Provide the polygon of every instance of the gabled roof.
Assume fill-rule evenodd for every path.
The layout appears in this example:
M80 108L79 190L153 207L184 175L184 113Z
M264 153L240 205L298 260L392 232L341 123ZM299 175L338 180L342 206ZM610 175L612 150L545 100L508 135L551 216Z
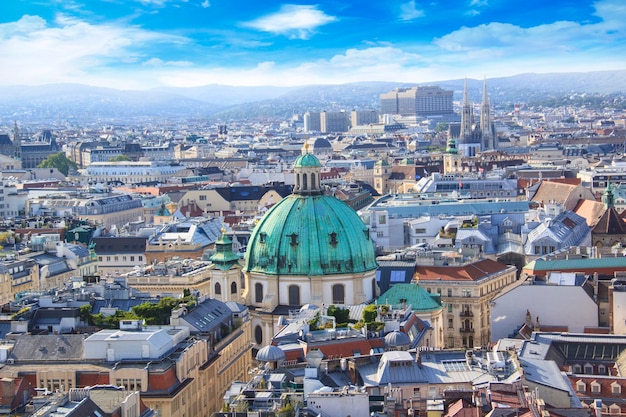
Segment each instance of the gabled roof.
M579 201L573 210L575 213L586 219L588 225L593 228L598 222L602 216L605 211L605 205L601 202L590 200L579 200Z
M593 229L591 233L598 234L623 235L626 235L626 223L618 213L614 207L611 207L606 210Z

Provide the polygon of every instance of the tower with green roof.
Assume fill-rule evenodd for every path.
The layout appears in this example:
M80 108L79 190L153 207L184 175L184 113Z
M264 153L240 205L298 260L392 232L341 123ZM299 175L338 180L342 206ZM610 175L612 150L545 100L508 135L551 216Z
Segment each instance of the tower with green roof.
M233 242L226 234L225 230L223 227L221 236L215 243L215 253L208 258L212 263L211 267L213 271L211 275L213 297L222 301L232 301L241 302L240 292L241 290L241 268L239 264L239 255L233 252L232 247Z

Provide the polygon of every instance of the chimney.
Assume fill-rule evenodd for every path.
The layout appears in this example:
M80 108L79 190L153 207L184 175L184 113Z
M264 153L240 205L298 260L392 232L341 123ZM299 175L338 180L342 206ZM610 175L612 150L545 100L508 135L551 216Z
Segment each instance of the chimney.
M600 399L596 399L594 400L595 416L598 417L602 417L602 400Z

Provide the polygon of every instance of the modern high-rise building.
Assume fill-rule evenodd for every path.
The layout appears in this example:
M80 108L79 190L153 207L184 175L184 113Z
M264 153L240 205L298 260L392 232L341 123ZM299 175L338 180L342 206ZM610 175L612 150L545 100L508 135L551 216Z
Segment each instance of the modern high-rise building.
M353 110L351 113L351 125L352 127L365 125L378 123L379 121L378 113L374 110Z
M304 115L304 132L321 132L320 117L320 112L306 112Z
M350 127L350 118L348 113L344 111L332 111L330 112L324 111L320 113L320 130L322 133L326 133L347 132Z
M453 91L449 90L445 90L436 86L421 86L415 87L396 88L391 92L380 94L381 114L397 114L403 116L423 116L444 115L453 113Z

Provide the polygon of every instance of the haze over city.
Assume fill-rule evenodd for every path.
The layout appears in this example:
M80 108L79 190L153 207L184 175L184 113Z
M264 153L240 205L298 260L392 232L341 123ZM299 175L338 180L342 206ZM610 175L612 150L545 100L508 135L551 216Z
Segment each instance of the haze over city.
M5 63L0 72L3 85L39 85L53 83L75 83L121 89L145 89L159 87L191 87L212 84L240 86L334 84L362 81L426 82L457 78L491 78L532 72L538 73L611 70L624 69L623 53L626 37L626 6L621 0L543 2L538 0L516 3L481 0L434 2L403 1L383 2L338 2L294 3L211 0L144 0L140 1L97 1L5 2L1 5L0 52Z

